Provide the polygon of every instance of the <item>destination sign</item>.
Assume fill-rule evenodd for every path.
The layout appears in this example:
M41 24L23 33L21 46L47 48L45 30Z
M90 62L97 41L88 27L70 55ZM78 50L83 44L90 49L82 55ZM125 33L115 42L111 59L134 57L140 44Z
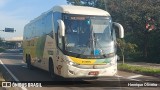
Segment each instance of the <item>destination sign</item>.
M85 17L71 17L72 20L85 20Z

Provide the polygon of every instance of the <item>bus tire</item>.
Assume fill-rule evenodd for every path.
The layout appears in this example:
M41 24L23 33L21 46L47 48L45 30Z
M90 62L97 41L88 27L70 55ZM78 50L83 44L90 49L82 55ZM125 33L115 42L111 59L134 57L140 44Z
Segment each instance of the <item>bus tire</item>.
M49 59L49 73L52 79L55 79L54 67L53 60L51 59Z
M57 80L61 79L60 76L56 75L54 71L54 64L52 59L50 57L49 62L49 73L52 79L57 81Z
M26 60L27 64L27 68L31 70L33 69L33 66L31 64L31 59L30 55L27 55Z

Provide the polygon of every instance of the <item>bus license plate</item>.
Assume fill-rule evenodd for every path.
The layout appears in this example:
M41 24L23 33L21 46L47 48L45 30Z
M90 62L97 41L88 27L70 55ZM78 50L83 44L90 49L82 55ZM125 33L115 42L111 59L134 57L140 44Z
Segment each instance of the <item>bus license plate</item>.
M89 75L98 75L99 73L99 71L92 71L87 74Z

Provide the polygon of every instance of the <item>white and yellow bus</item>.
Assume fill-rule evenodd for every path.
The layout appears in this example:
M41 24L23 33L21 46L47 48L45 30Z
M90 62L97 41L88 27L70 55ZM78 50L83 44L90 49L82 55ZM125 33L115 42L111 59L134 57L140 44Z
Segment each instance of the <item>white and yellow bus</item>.
M122 26L118 23L113 22L109 13L103 10L91 7L79 6L61 5L63 6L56 6L41 15L28 23L24 28L23 47L23 59L27 64L28 68L31 70L32 66L40 68L48 71L53 79L56 75L68 78L94 77L109 76L114 76L117 71L117 66L116 43L116 38L114 26L119 30L119 37L122 38L124 37L124 31Z

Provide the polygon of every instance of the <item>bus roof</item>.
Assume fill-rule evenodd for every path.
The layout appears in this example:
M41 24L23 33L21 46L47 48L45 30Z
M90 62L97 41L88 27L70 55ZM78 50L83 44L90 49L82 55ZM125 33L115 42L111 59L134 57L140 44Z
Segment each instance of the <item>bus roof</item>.
M55 6L48 11L41 14L41 15L34 19L30 21L31 22L26 25L26 26L31 23L35 21L40 18L41 18L50 12L58 12L72 14L88 15L105 16L110 16L110 14L108 12L101 9L96 8L92 7L84 6L80 6L66 5L58 5L60 6Z
M110 14L106 11L96 8L85 6L80 6L66 5L59 5L61 6L56 6L51 9L51 11L56 12L66 13L71 14L75 14L90 15L105 16L110 16Z

